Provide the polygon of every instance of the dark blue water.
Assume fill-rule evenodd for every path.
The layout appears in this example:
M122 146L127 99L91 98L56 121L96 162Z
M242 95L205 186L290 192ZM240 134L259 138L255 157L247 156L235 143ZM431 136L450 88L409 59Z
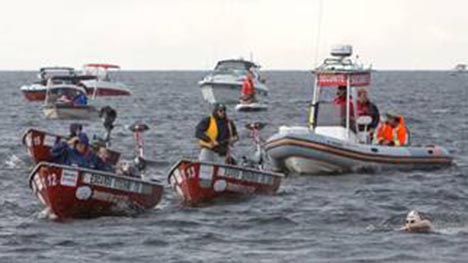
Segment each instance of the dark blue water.
M468 75L451 76L448 72L376 72L373 77L374 86L371 95L382 111L395 109L404 114L411 130L413 144L439 144L448 148L455 156L457 165L443 170L406 172L386 171L376 174L350 174L339 176L292 176L285 179L276 196L260 196L238 200L218 202L198 208L184 208L168 186L162 201L156 209L138 217L108 217L89 220L72 220L63 224L43 219L38 215L42 208L28 187L28 172L32 165L20 140L22 132L29 127L37 127L66 134L69 122L44 121L39 103L27 103L19 91L19 86L35 79L35 72L0 72L0 171L0 262L270 262L466 262L468 255L468 93ZM131 86L135 96L97 101L101 105L110 104L119 110L118 125L113 136L115 148L123 152L124 158L133 157L133 144L131 134L125 127L138 119L144 121L152 127L145 137L146 155L160 161L160 166L152 170L153 175L164 180L169 164L183 156L196 156L197 149L193 135L195 126L199 119L209 113L209 108L202 101L197 84L205 72L124 72L119 75L119 79ZM243 138L236 149L241 154L250 151L251 145L243 126L248 121L259 120L271 123L265 130L265 137L273 134L279 126L305 124L307 119L307 106L312 93L312 75L307 72L267 72L265 76L271 89L270 111L264 113L242 114L231 111L227 113L235 120ZM413 208L423 212L434 222L436 232L429 234L411 234L394 231L403 224L406 213ZM103 132L100 123L91 123L85 128L90 134Z

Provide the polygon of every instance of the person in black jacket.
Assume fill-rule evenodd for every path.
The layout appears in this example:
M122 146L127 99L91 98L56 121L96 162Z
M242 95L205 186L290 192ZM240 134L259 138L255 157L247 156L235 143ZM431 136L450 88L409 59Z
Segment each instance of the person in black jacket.
M358 117L363 116L367 116L371 117L372 121L371 122L367 127L368 130L371 135L373 134L379 124L380 118L380 114L378 109L376 105L371 102L368 97L366 89L363 88L358 90L357 95L358 96L357 101L357 109ZM359 125L359 131L363 131L364 130L364 126L363 125Z
M201 149L198 160L203 161L219 163L234 163L233 159L230 154L230 146L234 144L238 140L238 136L234 122L228 119L225 105L221 104L215 104L213 111L211 115L202 119L196 126L195 136L199 141Z

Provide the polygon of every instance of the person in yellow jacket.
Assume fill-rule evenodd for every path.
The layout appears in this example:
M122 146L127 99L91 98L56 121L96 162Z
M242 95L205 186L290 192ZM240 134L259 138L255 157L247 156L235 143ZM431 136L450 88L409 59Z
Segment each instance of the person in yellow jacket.
M404 121L404 117L398 114L393 111L389 111L386 115L386 120L378 126L376 135L378 144L390 146L404 146L408 144L408 131Z
M215 104L213 111L211 115L202 119L196 126L195 136L199 141L201 149L198 160L203 161L219 163L235 163L230 154L230 146L234 144L238 140L238 136L235 124L232 120L228 119L226 112L226 108L224 104Z

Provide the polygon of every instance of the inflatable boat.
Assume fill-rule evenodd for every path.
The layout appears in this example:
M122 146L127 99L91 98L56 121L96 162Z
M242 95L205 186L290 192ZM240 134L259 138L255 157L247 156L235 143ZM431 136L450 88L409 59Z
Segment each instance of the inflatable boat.
M356 100L357 94L357 89L368 89L370 85L371 69L365 69L348 58L352 52L351 46L337 46L332 51L333 58L326 59L316 70L315 87L310 110L309 127L280 127L279 132L268 139L265 145L265 150L276 169L301 174L334 174L359 170L398 169L430 169L443 167L452 164L453 158L447 150L440 146L433 145L423 146L413 146L408 143L399 146L379 145L373 138L373 133L368 131L368 126L373 118L369 116L357 116ZM339 105L332 96L339 93L338 89L342 89L345 97Z

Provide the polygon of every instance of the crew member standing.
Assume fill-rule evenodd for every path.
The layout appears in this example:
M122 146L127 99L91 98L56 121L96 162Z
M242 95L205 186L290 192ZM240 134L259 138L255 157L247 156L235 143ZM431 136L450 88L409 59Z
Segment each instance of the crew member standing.
M256 102L255 94L254 79L254 75L252 71L248 70L245 78L242 85L241 94L241 102L247 104Z
M198 138L201 149L199 156L199 161L204 161L218 163L234 163L233 159L230 155L229 150L230 146L234 144L238 140L238 136L234 122L228 119L225 105L221 104L216 104L211 115L202 119L196 127L195 137Z

